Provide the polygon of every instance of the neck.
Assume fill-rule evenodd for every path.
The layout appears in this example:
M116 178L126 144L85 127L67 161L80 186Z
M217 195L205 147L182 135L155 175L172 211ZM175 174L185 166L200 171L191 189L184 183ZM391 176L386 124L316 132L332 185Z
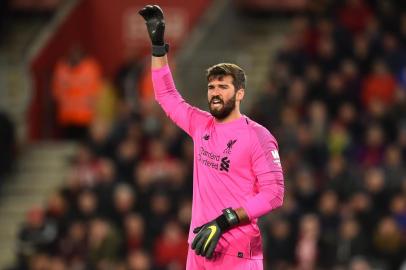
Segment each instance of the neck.
M226 123L240 118L242 115L238 109L237 108L231 112L226 118L222 119L217 119L216 117L216 121L219 123Z

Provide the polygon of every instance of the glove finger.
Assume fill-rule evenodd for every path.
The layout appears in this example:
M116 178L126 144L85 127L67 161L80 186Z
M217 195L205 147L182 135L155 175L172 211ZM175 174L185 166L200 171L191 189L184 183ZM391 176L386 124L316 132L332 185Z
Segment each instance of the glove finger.
M194 239L191 246L193 250L195 249L198 242L202 236L201 234L197 234Z
M163 19L164 15L162 9L157 5L153 5L152 8L153 8L153 12L154 16L155 16L159 19Z
M213 240L215 239L209 239L210 234L209 235L208 233L204 239L201 253L199 253L203 256L206 256L207 252L209 249L209 247L213 244Z
M152 11L153 7L150 5L148 5L146 6L138 12L142 17L146 20L150 18L150 15L152 15Z
M215 240L211 241L211 244L210 242L207 248L204 256L208 259L211 259L213 257L214 251L217 245L217 241L213 241Z
M200 227L196 227L193 231L193 233L197 234L202 228L204 226L198 226Z
M155 30L152 33L151 39L153 40L154 44L163 45L164 45L164 41L165 23L162 21L160 21L156 26Z
M208 236L202 235L202 237L200 237L196 244L195 249L195 253L198 255L203 255L201 254L205 251L203 249L204 245L205 241L206 243L207 237Z

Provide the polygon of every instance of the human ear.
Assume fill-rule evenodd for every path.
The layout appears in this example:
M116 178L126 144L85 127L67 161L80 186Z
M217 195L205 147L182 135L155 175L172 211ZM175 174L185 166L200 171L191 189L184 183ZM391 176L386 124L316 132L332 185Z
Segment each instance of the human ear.
M244 89L240 88L242 89L237 90L236 95L236 99L237 101L241 101L243 98L245 93Z

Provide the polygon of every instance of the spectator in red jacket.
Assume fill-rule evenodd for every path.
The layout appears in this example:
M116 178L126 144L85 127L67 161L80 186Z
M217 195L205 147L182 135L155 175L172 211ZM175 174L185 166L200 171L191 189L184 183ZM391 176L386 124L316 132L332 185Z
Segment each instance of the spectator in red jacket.
M373 71L365 80L363 84L362 91L362 101L365 108L368 108L372 101L377 101L377 100L381 102L385 105L391 105L394 100L394 95L395 91L396 83L394 76L390 73L387 66L381 61L379 60L374 63L373 67Z
M178 222L173 221L166 224L163 231L162 235L156 240L155 245L155 258L158 266L171 266L170 270L171 269L178 270L185 269L187 253L188 249L187 238L186 234L182 231L181 227Z
M368 5L362 0L347 0L344 6L338 11L338 15L339 21L344 27L354 34L360 33L364 31L368 22L372 17L372 12Z

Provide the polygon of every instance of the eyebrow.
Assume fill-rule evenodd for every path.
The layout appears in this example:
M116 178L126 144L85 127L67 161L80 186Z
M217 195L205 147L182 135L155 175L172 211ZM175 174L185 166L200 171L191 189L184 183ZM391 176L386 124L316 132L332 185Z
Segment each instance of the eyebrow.
M217 85L221 87L222 86L227 86L228 88L229 84L218 84ZM208 87L212 87L216 85L216 84L214 84L210 83L209 82Z

